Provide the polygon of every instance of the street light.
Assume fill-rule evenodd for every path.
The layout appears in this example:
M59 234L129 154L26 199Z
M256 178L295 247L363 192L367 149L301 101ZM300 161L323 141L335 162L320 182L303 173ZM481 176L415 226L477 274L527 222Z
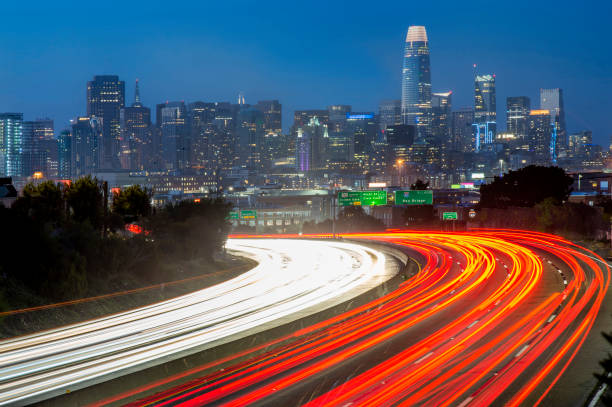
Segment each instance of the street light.
M402 184L402 169L404 161L403 159L397 159L396 162L396 164L398 168L398 176L399 178L398 183L401 188Z

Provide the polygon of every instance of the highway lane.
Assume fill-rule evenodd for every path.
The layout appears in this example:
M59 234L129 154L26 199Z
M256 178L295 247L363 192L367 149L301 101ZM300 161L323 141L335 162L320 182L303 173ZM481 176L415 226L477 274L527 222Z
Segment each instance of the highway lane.
M549 393L560 376L566 371L593 323L605 294L610 276L609 268L596 255L552 235L501 230L470 233L410 232L344 236L352 238L387 242L419 252L424 270L397 290L369 304L297 333L293 342L251 359L133 403L137 405L307 405L311 406L388 405L537 405Z
M177 298L134 310L70 326L0 342L0 405L24 405L62 394L224 343L310 313L317 312L337 301L343 301L392 277L386 265L386 256L379 251L350 243L311 241L229 239L226 248L251 256L259 263L255 268L229 281Z

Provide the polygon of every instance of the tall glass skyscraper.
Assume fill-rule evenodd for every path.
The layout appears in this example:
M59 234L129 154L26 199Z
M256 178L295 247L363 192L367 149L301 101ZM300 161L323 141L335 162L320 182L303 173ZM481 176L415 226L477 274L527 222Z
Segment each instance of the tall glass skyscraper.
M530 110L531 110L530 99L525 96L518 96L514 97L507 97L506 104L507 111L506 116L507 131L513 134L517 137L523 139L527 139L528 130L527 121Z
M560 149L563 150L567 149L568 144L565 119L565 115L562 89L558 88L553 88L551 89L540 89L540 109L545 110L549 110L551 115L551 119L556 131L558 144Z
M474 116L475 138L476 143L475 148L476 152L480 151L482 145L492 143L495 138L496 132L496 102L495 79L495 75L486 74L488 75L475 75L475 93Z
M402 120L404 124L417 126L417 136L419 140L426 141L430 138L431 132L431 89L430 56L428 44L427 34L424 26L410 26L408 30L405 45L402 75L402 89L401 108Z
M93 79L87 83L87 116L91 117L94 116L102 119L103 131L101 149L101 157L100 168L107 169L118 169L121 167L119 158L120 152L120 140L121 136L120 127L120 109L124 107L125 93L125 86L123 81L120 81L118 76L114 75L96 75Z
M22 165L21 161L22 147L23 117L23 113L2 113L0 116L0 176L18 176L22 175Z

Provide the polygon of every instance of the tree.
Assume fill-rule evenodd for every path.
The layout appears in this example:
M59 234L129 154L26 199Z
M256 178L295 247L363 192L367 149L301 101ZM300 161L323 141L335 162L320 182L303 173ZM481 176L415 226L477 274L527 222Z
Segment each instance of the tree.
M338 216L337 222L336 223L338 232L346 233L357 232L364 232L385 231L385 224L380 220L370 215L366 214L361 206L348 206L343 209Z
M65 202L63 192L59 185L55 184L51 181L46 181L38 185L30 183L25 186L21 195L15 202L12 207L18 215L29 217L37 223L41 225L49 223L55 226L59 225L65 219Z
M144 217L148 217L151 213L151 192L139 185L134 185L124 189L113 195L112 212L121 216L126 223L135 221L139 218Z
M411 190L427 190L429 186L429 182L426 182L426 183L420 179L416 179L418 180L413 184L411 186Z
M93 178L89 175L76 180L66 191L66 196L67 202L71 210L73 220L77 222L84 222L88 221L94 228L98 229L102 227L104 213L103 198L103 194L97 178Z
M532 165L515 171L511 171L501 177L495 177L493 183L482 185L480 189L481 196L479 206L485 208L532 207L548 198L552 198L556 203L561 203L567 199L572 189L573 178L567 175L564 170L558 167L545 167Z

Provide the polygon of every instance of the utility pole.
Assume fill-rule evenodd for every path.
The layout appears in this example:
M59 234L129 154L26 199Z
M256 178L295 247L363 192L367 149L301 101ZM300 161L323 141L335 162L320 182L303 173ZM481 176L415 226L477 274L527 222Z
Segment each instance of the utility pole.
M332 189L332 200L331 204L332 214L332 236L334 240L336 237L335 227L336 215L336 191L335 187L333 188Z
M103 224L103 237L106 238L107 234L107 230L108 208L108 182L104 180L103 185L103 197L104 201L103 205L104 209Z

